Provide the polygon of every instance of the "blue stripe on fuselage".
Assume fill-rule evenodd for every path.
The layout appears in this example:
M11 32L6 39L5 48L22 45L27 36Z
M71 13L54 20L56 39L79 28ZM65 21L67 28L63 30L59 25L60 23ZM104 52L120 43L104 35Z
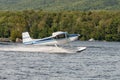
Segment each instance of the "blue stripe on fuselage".
M33 41L33 44L35 44L47 42L53 41L53 38L51 37L47 38L45 38L38 40Z

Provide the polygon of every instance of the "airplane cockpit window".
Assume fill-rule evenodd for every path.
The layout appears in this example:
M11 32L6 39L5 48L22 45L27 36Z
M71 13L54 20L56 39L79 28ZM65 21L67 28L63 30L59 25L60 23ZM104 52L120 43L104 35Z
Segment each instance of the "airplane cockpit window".
M59 35L58 35L54 38L57 39L61 39L66 38L65 34L61 34Z

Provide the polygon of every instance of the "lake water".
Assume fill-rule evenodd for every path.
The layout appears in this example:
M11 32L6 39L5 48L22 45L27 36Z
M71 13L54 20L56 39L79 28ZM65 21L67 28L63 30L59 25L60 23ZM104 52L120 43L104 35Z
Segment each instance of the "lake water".
M78 41L71 44L75 47L80 46L86 46L87 48L85 51L77 53L71 54L67 54L61 53L63 54L58 54L52 53L54 54L48 53L36 52L12 51L0 51L0 80L120 80L120 42L92 42ZM8 48L8 46L11 47L11 48L16 46L17 47L21 46L21 44L0 44L0 48Z

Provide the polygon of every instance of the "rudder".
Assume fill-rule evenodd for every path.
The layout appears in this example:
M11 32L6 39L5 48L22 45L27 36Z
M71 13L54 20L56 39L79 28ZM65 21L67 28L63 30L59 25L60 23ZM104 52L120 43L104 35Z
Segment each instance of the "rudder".
M24 44L32 44L32 40L28 32L23 32L22 35L22 39Z

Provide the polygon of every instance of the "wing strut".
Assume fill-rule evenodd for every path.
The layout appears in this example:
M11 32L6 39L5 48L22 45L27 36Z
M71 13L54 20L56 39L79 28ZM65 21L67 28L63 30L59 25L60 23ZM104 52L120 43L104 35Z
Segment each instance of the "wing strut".
M56 43L55 46L56 47L58 48L58 45Z

